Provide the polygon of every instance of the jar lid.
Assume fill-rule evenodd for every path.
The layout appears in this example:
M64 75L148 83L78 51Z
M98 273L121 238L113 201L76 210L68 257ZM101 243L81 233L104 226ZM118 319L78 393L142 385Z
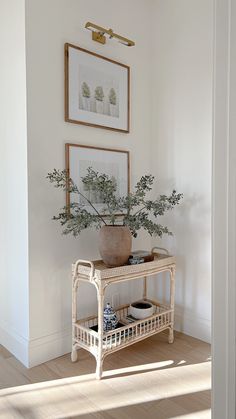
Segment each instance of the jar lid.
M105 308L104 309L104 314L110 315L108 314L114 314L115 311L114 310L111 306L110 303L107 303Z

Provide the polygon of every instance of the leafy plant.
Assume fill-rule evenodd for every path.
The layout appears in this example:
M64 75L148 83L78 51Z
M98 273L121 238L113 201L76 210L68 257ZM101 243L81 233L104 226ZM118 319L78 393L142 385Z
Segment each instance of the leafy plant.
M88 98L90 98L90 89L87 83L85 82L83 82L82 85L82 96Z
M150 175L142 176L136 185L133 192L123 197L117 197L117 185L113 178L103 173L98 172L89 167L86 176L81 178L86 190L92 189L98 191L104 205L103 211L99 212L89 198L84 195L71 178L69 178L66 170L61 171L55 169L46 176L56 188L60 188L72 194L77 194L86 204L79 202L71 202L69 206L64 206L59 214L52 219L59 221L63 228L63 234L73 234L76 238L82 230L91 227L99 228L103 225L123 225L128 227L134 237L137 237L137 232L142 228L146 230L151 236L157 236L162 237L163 234L173 235L168 228L156 222L157 217L162 216L167 211L173 209L175 205L178 205L184 194L178 194L174 189L169 196L165 195L161 195L153 200L147 199L147 195L152 189L154 181L154 176ZM84 208L89 206L91 211ZM116 216L118 212L122 216ZM105 212L109 214L105 217Z
M116 105L117 100L116 97L116 93L114 88L111 88L109 92L109 100L110 104L115 105Z
M95 89L95 99L99 101L103 101L104 97L104 94L102 86L97 86Z

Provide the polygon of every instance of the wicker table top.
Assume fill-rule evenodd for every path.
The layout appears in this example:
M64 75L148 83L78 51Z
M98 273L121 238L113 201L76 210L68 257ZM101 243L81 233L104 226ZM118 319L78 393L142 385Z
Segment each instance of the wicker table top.
M139 264L135 265L126 265L118 267L112 268L107 267L102 260L88 261L81 261L81 264L77 262L77 272L76 276L79 276L89 280L92 276L99 280L118 280L131 279L138 278L154 274L160 270L163 270L169 266L174 265L176 260L174 256L162 254L155 254L153 261ZM72 271L74 274L76 263L72 265Z

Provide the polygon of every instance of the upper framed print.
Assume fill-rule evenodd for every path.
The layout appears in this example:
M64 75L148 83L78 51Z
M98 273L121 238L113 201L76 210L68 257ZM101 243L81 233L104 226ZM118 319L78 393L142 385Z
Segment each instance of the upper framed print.
M114 130L129 133L130 107L130 69L128 66L94 53L73 45L66 43L65 46L65 120L69 122Z

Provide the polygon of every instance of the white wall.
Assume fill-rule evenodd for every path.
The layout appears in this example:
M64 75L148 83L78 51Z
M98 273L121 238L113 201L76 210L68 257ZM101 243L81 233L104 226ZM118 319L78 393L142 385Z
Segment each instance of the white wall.
M27 200L27 147L26 124L26 75L25 52L25 12L24 1L2 0L0 18L0 47L1 55L0 78L0 112L1 116L0 131L0 186L1 194L0 217L0 267L0 342L7 347L21 360L26 363L28 355L27 342L29 330L28 320L29 316L28 289L28 239Z
M211 162L212 122L213 22L213 0L206 0L158 0L153 3L155 20L152 48L155 52L152 56L153 73L152 78L153 87L152 138L152 170L159 180L157 190L165 192L172 187L185 194L183 204L165 219L174 233L174 238L165 238L161 243L177 256L176 297L176 327L186 333L205 340L210 341L211 295Z
M84 231L78 239L61 236L60 226L52 222L51 218L64 204L64 195L50 185L44 178L49 170L64 167L64 143L69 142L125 149L131 151L131 183L143 174L153 172L158 178L157 191L167 192L172 186L185 193L184 204L166 220L175 234L174 239L152 240L144 233L134 243L134 248L150 248L151 243L165 245L178 257L176 297L177 303L177 327L192 335L208 340L210 335L210 276L211 148L212 8L211 0L148 1L129 0L118 3L114 0L95 2L91 0L26 0L26 43L28 148L29 230L29 269L30 281L28 290L27 251L27 193L25 99L24 2L18 3L19 9L11 7L12 3L5 0L3 18L3 47L7 57L0 71L4 72L1 82L5 100L0 110L13 125L8 124L3 133L1 171L8 176L6 182L1 178L6 205L1 208L1 220L7 221L3 226L1 291L3 298L1 319L10 319L13 328L16 324L24 350L29 343L29 358L18 355L26 365L34 365L69 351L71 340L71 284L70 273L71 263L77 259L98 257L96 231ZM123 134L64 122L64 42L70 42L127 64L131 66L131 133ZM104 46L91 41L91 33L83 28L87 20L112 28L136 41L136 46L131 49L111 40ZM95 290L82 286L80 298L80 315L91 314L96 310ZM109 290L111 295L119 290L121 303L138 297L140 288L133 284L124 284L116 290ZM13 191L17 206L17 213L11 202ZM11 74L11 86L4 81ZM19 265L19 274L15 277L14 268ZM13 118L5 104L10 103ZM13 164L18 171L12 171ZM161 289L166 290L163 282Z
M29 187L29 215L30 233L29 237L30 265L30 361L31 365L70 350L71 298L71 286L70 273L71 263L78 258L99 258L97 247L97 231L84 231L78 239L61 236L60 226L52 222L51 218L64 204L64 194L54 189L45 179L46 174L54 168L64 168L64 143L69 142L131 150L131 162L132 182L143 174L150 171L150 136L151 132L150 73L150 37L149 24L151 13L148 3L141 0L130 0L120 3L116 1L69 0L28 0L26 18L28 100ZM131 134L124 134L64 122L64 89L63 50L65 42L70 42L127 64L131 66ZM114 41L109 41L103 46L91 40L91 33L83 27L88 20L113 29L135 40L137 45L133 48L128 48ZM92 314L96 309L96 297L94 288L87 289L84 285L81 289L81 314ZM150 248L150 238L144 234L133 246ZM121 294L121 302L128 299L133 286L123 284Z
M235 2L228 0L215 0L214 73L214 111L213 126L214 130L213 141L213 255L212 263L213 267L213 287L212 291L213 307L213 323L212 327L213 341L212 353L213 357L213 391L212 406L214 419L219 419L223 418L232 419L236 418L235 392L236 350L235 346L236 332L235 302L236 298L235 284L236 268L235 252L236 244L236 222L235 218L236 210L236 145L235 141L236 129L236 88L236 11Z

